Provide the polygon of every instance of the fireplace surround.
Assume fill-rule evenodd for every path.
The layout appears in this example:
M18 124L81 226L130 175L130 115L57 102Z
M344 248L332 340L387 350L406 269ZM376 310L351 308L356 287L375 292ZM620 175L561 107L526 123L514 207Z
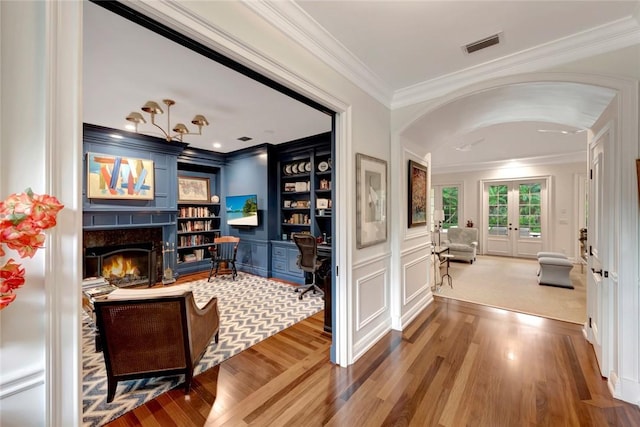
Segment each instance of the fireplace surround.
M146 228L130 228L103 230L85 230L83 234L83 278L103 276L110 284L120 287L153 286L161 276L162 266L162 227L148 227Z

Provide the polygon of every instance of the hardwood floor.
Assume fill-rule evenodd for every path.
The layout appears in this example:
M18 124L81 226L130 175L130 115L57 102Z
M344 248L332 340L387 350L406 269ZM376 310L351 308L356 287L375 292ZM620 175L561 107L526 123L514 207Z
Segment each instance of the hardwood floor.
M186 396L181 388L175 389L113 421L109 426L321 426L595 426L640 426L640 409L636 406L611 398L605 381L600 376L592 349L583 337L580 326L437 297L435 302L416 318L402 333L393 331L388 334L351 367L341 368L329 362L330 335L323 331L323 314L319 313L229 359L218 366L194 378L192 392Z

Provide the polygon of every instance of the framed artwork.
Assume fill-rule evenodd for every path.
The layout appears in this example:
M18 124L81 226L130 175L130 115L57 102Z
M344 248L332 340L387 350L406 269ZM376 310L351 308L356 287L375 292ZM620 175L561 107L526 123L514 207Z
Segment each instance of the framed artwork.
M638 190L637 188L638 194L638 198L640 202L640 159L636 159L636 166L637 180Z
M149 159L139 159L128 157L108 155L89 152L87 156L87 197L91 199L119 199L154 200L154 162Z
M209 202L210 197L209 178L204 178L188 176L178 176L178 202Z
M408 227L426 226L427 222L427 209L428 191L427 167L409 159L408 213Z
M357 153L356 159L356 248L363 248L387 241L386 197L387 191L387 162L383 160Z

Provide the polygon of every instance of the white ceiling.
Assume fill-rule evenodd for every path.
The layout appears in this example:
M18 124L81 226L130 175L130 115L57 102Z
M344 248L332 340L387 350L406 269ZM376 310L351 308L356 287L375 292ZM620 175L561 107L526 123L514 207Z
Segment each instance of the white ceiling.
M331 117L182 46L92 3L84 2L83 84L84 88L83 122L121 130L129 123L125 119L130 112L140 112L148 122L139 126L138 132L163 138L162 132L151 125L149 114L141 112L141 107L150 99L164 107L161 99L173 99L176 103L171 109L171 129L177 123L184 123L192 133L198 131L191 121L196 114L203 114L211 124L203 128L202 136L185 135L183 140L193 147L222 152L229 152L264 143L279 144L331 130ZM167 110L155 122L167 131ZM252 141L242 142L236 138L250 136ZM214 148L214 142L221 143L221 148Z
M328 1L304 0L243 3L267 20L274 9L287 25L280 21L281 30L309 48L381 102L393 108L417 102L479 80L518 70L542 69L601 51L625 47L640 42L639 1ZM226 152L263 142L280 143L329 130L329 117L126 21L91 3L85 3L85 122L121 129L127 114L138 109L145 101L172 97L177 103L172 111L172 123L184 120L187 125L195 113L203 113L212 124L203 131L205 137L184 137L193 146L210 149L215 140L224 145L215 151ZM518 159L585 158L585 132L572 133L590 126L613 95L584 85L546 85L519 85L486 92L447 105L419 121L408 133L417 142L427 135L436 168L462 168L470 162L491 164L497 160ZM501 31L504 42L468 56L461 46ZM244 135L255 138L245 145L235 139ZM538 132L542 129L570 132ZM470 151L454 150L465 145ZM531 143L539 148L532 154Z

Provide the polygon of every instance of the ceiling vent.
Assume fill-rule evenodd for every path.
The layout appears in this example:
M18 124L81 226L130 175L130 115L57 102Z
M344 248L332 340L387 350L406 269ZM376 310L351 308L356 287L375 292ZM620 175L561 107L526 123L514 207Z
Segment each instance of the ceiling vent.
M253 138L247 136L243 136L236 139L240 140L238 141L246 142L252 140Z
M477 41L470 43L463 47L464 51L468 54L470 54L486 48L500 43L501 33L496 34Z

